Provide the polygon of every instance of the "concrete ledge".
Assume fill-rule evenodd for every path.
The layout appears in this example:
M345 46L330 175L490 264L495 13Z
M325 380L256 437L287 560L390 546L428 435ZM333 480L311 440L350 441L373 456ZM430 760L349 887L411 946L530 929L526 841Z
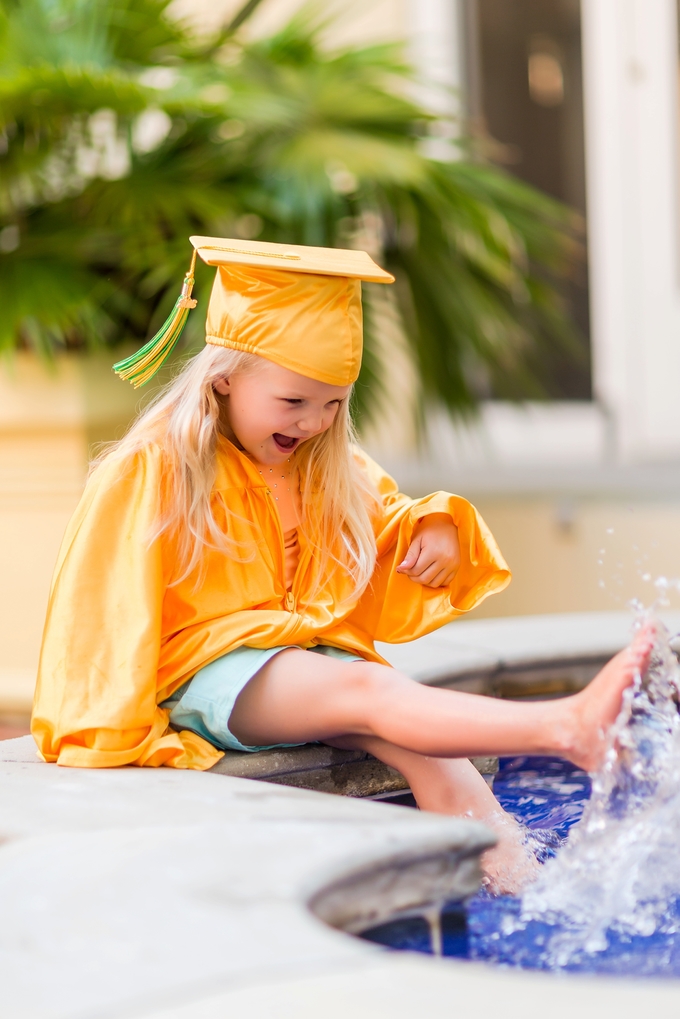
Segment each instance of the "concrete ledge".
M298 748L264 751L252 754L230 751L209 771L213 774L271 782L275 784L357 798L370 798L409 788L402 775L365 752L340 750L319 744L308 744ZM41 764L33 738L26 736L16 739L0 740L0 762L22 764ZM481 774L494 775L498 767L498 759L493 757L473 758L473 762Z
M253 754L230 751L210 770L214 773L261 780L277 784L309 789L339 795L361 798L408 789L408 784L401 774L362 751L345 751L318 744L310 744L296 748L262 751Z
M357 800L222 776L163 768L67 769L39 762L29 740L18 739L1 748L0 779L0 1015L20 1019L69 1019L88 1016L154 1016L159 1009L185 1006L214 992L260 985L273 978L345 971L349 980L384 953L329 927L310 911L308 903L318 903L318 911L342 924L409 908L426 908L433 897L463 897L479 884L478 856L494 839L481 824Z
M0 744L0 1015L13 1019L218 1019L246 1013L251 1019L374 1019L385 1016L396 1019L504 1016L522 1019L532 1001L549 1001L550 1019L597 1019L610 1014L626 1019L648 1014L658 1019L677 1019L679 981L599 979L504 970L387 951L342 933L393 914L426 908L440 896L466 895L478 882L477 857L490 840L480 824L385 805L222 776L169 769L68 769L40 763L28 738Z
M260 751L256 753L229 751L210 771L214 773L258 780L357 798L374 797L408 789L408 784L400 773L363 751L341 750L320 744L308 744L301 747ZM494 775L498 768L498 759L493 757L473 758L475 765L482 774Z
M421 854L393 855L347 875L328 885L311 898L308 905L312 912L331 926L350 933L360 933L394 918L440 909L443 901L462 900L476 892L479 886L479 845L467 847L427 850ZM487 845L494 845L491 836Z

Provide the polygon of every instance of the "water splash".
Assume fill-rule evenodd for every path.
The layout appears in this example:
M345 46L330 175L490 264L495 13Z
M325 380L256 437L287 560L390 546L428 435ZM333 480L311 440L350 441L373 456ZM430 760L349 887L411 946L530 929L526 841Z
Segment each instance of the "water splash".
M540 965L552 969L572 968L586 957L605 952L611 944L680 931L680 715L677 710L680 691L680 667L670 645L668 631L656 620L658 634L647 671L626 693L602 769L593 778L593 793L580 822L572 829L568 843L555 858L547 861L537 881L523 895L518 915L505 917L504 934L509 935L539 924L543 932ZM652 617L638 608L637 628ZM659 594L677 583L660 578Z

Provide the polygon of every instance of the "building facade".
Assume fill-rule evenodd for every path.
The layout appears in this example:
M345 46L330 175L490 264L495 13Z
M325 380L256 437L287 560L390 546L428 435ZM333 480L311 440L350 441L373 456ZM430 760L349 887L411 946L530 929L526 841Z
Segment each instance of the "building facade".
M347 3L325 0L337 17L328 28L328 45L404 39L422 76L422 97L435 108L460 112L460 123L491 137L507 168L582 211L587 225L588 271L567 296L590 349L587 374L562 376L559 400L522 405L487 401L475 425L457 426L433 411L427 447L417 447L397 399L395 416L367 438L371 449L413 495L442 486L475 500L495 534L515 574L511 588L476 611L482 616L620 608L633 596L649 604L655 597L654 578L680 576L680 222L678 140L678 22L676 0L363 0ZM120 431L118 383L96 371L93 359L65 359L57 380L49 382L29 358L19 359L14 372L0 377L0 561L5 582L0 598L0 713L27 711L33 687L48 587L61 535L82 487L89 443ZM175 10L205 27L222 22L242 7L242 0L175 0ZM302 0L263 0L249 26L253 34L268 31L302 5ZM391 369L408 400L408 359L392 353ZM432 156L451 153L447 139L432 139Z

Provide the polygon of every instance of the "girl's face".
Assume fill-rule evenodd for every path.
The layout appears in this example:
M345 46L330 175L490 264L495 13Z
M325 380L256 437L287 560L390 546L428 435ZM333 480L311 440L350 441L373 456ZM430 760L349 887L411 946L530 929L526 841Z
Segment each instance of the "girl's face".
M237 373L214 384L215 390L225 398L229 423L235 438L244 451L261 463L273 465L286 461L302 442L328 429L334 420L341 402L348 397L350 387L334 386L313 380L261 358L261 365L252 373Z

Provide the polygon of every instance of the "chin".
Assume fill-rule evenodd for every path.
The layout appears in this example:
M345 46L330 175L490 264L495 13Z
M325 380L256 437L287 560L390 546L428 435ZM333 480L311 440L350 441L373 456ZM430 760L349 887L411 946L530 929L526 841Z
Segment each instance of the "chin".
M274 441L270 440L265 442L259 452L252 453L256 460L263 464L271 466L283 463L291 456L291 452L285 452L277 447Z

